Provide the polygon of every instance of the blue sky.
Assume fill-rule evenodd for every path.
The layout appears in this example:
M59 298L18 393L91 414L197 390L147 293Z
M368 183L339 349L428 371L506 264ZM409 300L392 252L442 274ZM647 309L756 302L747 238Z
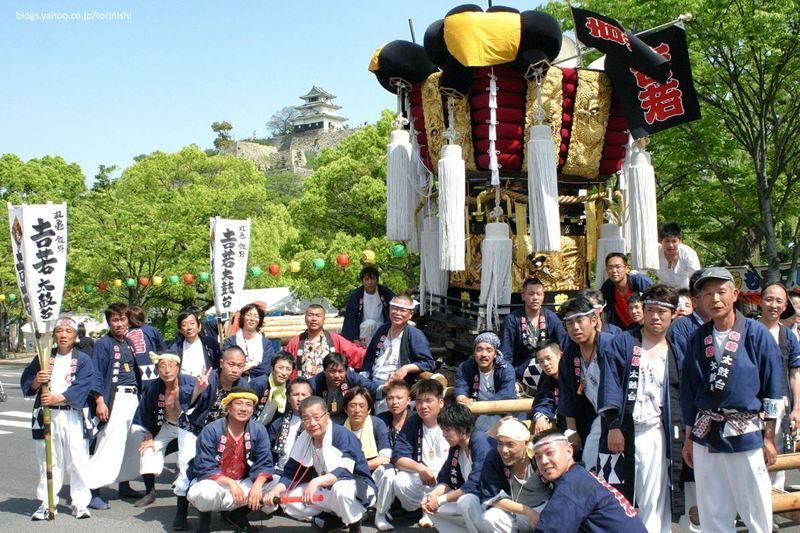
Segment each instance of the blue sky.
M419 43L427 26L459 3L430 0L381 1L377 0L212 1L112 1L72 2L7 0L0 5L0 68L4 75L0 88L0 153L15 153L24 160L49 155L62 155L67 161L79 163L90 181L101 164L129 167L134 156L156 150L175 151L192 142L206 148L213 144L212 121L231 121L237 139L266 135L265 121L280 107L301 104L299 97L316 84L338 96L337 102L352 126L375 121L383 108L394 108L395 100L366 69L374 48L394 39L410 39L407 19L412 18ZM503 4L530 10L540 2L507 1Z

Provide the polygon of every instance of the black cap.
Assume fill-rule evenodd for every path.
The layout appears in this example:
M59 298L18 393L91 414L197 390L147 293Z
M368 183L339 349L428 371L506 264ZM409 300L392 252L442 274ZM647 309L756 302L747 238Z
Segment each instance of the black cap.
M731 273L726 269L722 267L711 267L705 269L694 284L694 289L699 290L706 281L710 279L715 279L733 282L734 279Z

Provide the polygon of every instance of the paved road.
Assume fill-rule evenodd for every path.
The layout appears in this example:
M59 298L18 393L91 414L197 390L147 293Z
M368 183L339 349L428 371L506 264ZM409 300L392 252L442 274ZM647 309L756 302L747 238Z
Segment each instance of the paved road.
M174 499L169 486L176 473L173 457L167 459L167 467L157 483L158 501L145 509L134 508L131 501L116 500L116 489L104 489L103 495L110 499L111 509L106 511L94 511L91 519L79 521L72 517L67 506L68 493L64 490L55 523L30 521L30 514L39 506L35 496L35 489L38 476L30 432L30 414L32 403L22 398L18 383L23 363L2 363L0 367L0 379L9 397L8 401L0 404L0 470L3 474L0 478L0 531L48 531L94 533L158 532L171 531L171 524L174 512ZM262 513L250 514L252 525L265 529L285 530L298 533L315 531L313 527L279 516L266 519ZM404 517L394 521L398 531L421 530L413 526L411 517ZM800 532L800 527L782 522L780 532ZM211 528L217 531L232 531L215 518ZM794 472L789 478L789 483L800 483L800 477ZM190 513L190 524L196 524L196 512L192 509ZM684 529L673 525L673 532L684 533ZM376 532L370 525L363 528L364 532ZM140 489L144 488L141 483L134 482L133 487Z

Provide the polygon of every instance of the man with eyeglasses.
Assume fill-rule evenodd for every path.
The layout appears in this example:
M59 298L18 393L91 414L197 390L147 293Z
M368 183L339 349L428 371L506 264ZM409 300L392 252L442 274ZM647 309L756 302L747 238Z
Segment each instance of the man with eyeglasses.
M381 398L386 383L395 380L404 380L411 383L416 374L435 370L435 361L430 351L428 340L420 330L409 324L417 303L404 295L397 295L390 301L389 323L381 326L374 335L365 356L362 374L375 383L378 389L376 399ZM386 411L385 401L376 404L376 413Z
M220 367L217 371L212 367L197 377L193 387L181 387L181 403L187 406L188 420L195 435L199 435L203 427L224 415L222 402L232 389L237 386L248 386L248 381L242 374L246 367L246 355L237 345L224 350ZM189 414L188 408L193 408Z
M180 403L180 387L190 388L194 387L194 378L180 372L180 358L177 354L165 353L159 355L150 352L151 359L158 373L158 378L150 381L145 385L143 395L133 419L132 428L144 432L144 438L139 448L140 458L140 471L145 483L146 493L144 497L135 503L135 507L144 507L156 501L155 479L163 470L167 446L173 441L177 440L178 448L178 476L174 484L174 492L177 497L177 509L173 524L173 530L186 530L188 503L186 497L189 481L187 475L188 462L194 457L195 451L196 437L188 428L183 408Z
M325 531L333 531L344 525L350 533L361 532L361 521L375 498L376 488L358 438L347 428L331 423L325 401L319 397L313 396L301 401L301 418L304 429L295 442L278 484L269 491L263 498L265 512L273 512L280 497L301 498L299 502L283 503L283 509L287 515L302 520L313 519L315 525Z
M226 415L206 426L198 437L195 456L190 469L191 484L186 498L200 511L200 521L197 531L202 533L210 531L211 511L222 511L223 520L234 527L236 531L249 531L248 513L261 508L263 493L273 479L272 453L266 428L252 417L258 397L247 387L234 387L221 402Z
M624 330L628 328L632 321L628 308L628 300L633 292L643 292L653 284L652 280L644 274L638 273L629 273L626 254L612 252L605 257L605 267L608 278L602 285L600 290L607 304L606 310L606 319L609 323L617 326Z

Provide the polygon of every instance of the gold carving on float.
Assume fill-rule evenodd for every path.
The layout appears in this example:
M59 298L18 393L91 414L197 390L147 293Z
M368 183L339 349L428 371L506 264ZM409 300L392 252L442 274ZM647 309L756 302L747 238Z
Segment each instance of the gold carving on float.
M454 101L454 113L455 121L454 128L459 135L456 140L456 144L460 145L462 149L462 153L465 164L466 171L476 171L477 167L475 161L471 122L471 110L468 98L456 98Z
M563 110L563 92L562 88L563 72L559 67L550 67L547 72L542 84L542 101L547 123L551 124L553 131L552 135L556 151L556 160L557 162L561 143L561 133ZM525 121L524 144L522 170L527 171L527 144L530 139L530 127L535 125L534 114L538 107L536 92L536 84L534 80L528 80L526 96Z
M436 171L442 147L445 142L443 135L446 128L441 94L439 91L439 85L441 72L435 72L429 76L422 86L421 91L423 111L426 133L428 150L432 171Z
M593 179L598 177L601 157L609 115L612 91L610 81L607 75L602 72L578 69L578 78L573 115L573 122L566 162L562 170L563 174Z

